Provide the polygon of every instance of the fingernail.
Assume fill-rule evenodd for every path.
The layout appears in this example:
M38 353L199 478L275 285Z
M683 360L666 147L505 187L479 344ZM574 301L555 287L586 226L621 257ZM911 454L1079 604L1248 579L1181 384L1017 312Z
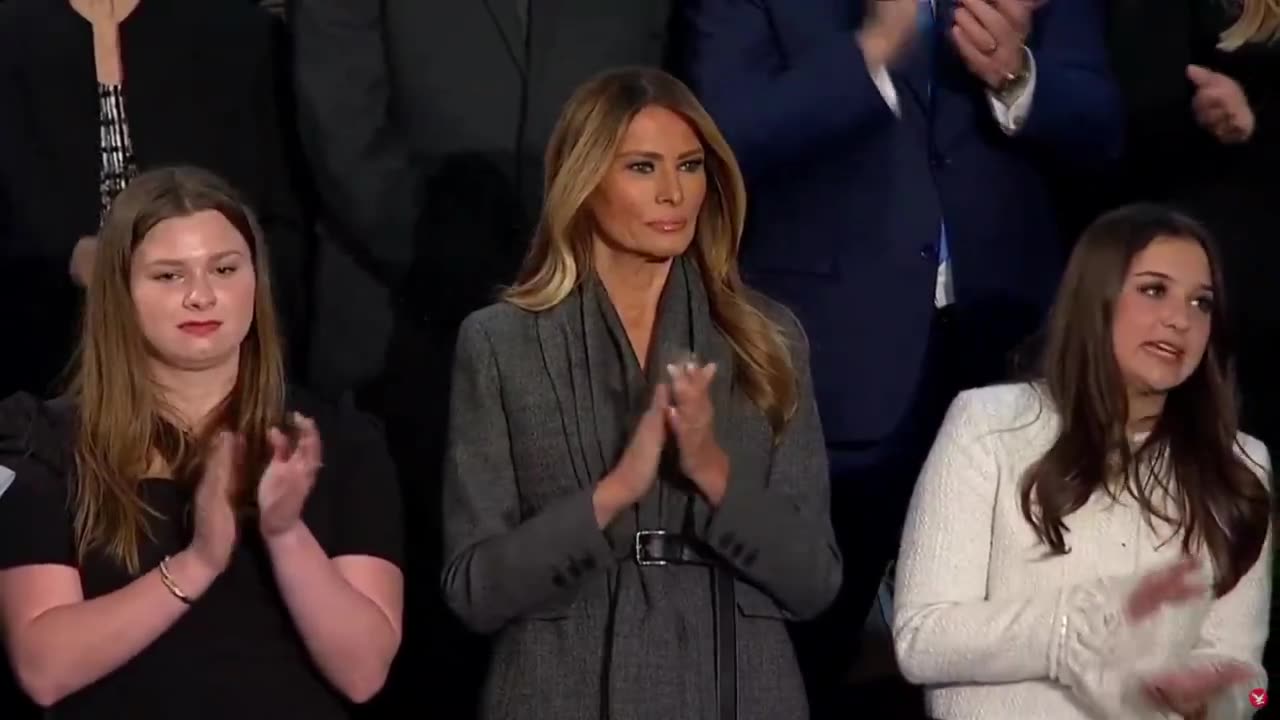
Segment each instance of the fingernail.
M668 372L672 377L676 376L678 372L678 367L674 364L667 364L666 368Z

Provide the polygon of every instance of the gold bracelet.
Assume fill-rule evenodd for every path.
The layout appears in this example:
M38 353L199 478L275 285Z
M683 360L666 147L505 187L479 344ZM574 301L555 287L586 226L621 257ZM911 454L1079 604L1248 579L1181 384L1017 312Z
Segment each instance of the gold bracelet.
M167 563L171 557L167 556L160 561L158 568L161 581L172 595L187 605L191 605L193 600L184 592L181 589L170 574Z

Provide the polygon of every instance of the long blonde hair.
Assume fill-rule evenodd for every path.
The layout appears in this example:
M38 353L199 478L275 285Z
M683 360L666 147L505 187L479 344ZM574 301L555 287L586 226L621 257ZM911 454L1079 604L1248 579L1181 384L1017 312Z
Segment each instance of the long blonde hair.
M116 197L99 234L98 256L87 295L80 343L72 369L71 393L77 408L74 509L75 544L80 557L97 548L132 572L139 571L139 544L144 535L150 537L148 518L155 515L140 495L139 484L158 458L170 469L176 482L194 482L213 433L225 427L240 432L247 444L242 477L254 477L266 458L265 438L268 429L282 419L285 389L282 351L271 290L269 266L263 234L253 213L221 179L196 168L165 168L141 174ZM161 221L209 210L219 212L239 231L249 245L256 278L254 318L239 353L239 369L234 389L199 431L180 428L148 370L148 353L129 285L134 254L142 239ZM245 503L249 491L241 481L237 501Z
M602 182L632 119L644 108L657 105L680 115L692 126L705 148L708 193L698 216L692 255L706 288L713 321L730 344L735 356L735 377L750 400L766 415L776 440L795 411L797 402L794 372L781 329L750 302L736 262L746 213L746 195L742 175L732 151L708 114L685 85L665 72L649 68L622 68L605 72L581 86L568 102L552 134L546 153L546 190L543 213L517 282L503 295L508 302L532 312L542 311L558 305L579 285L590 269L594 224L586 204Z
M1241 11L1236 21L1220 35L1219 48L1225 50L1235 50L1248 43L1268 43L1280 38L1280 0L1237 0Z

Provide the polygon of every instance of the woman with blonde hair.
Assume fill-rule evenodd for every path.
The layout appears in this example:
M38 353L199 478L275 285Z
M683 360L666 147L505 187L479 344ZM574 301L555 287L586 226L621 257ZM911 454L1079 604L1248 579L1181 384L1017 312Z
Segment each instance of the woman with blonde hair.
M458 339L444 495L446 560L442 581L450 607L473 629L496 636L481 716L487 720L523 718L760 719L807 717L804 689L784 621L812 617L830 603L840 584L841 561L830 527L825 457L801 329L788 311L743 287L735 263L746 203L739 169L720 133L684 85L658 70L620 68L588 82L569 101L548 145L546 207L524 270L503 301L468 317Z
M0 490L0 624L11 664L25 692L57 718L345 718L347 702L369 699L382 685L400 640L402 596L398 496L387 454L375 430L359 419L321 406L286 387L262 231L250 210L222 181L203 171L180 167L144 172L118 195L106 217L88 294L74 385L67 395L47 403L22 393L0 403L0 474L11 482Z

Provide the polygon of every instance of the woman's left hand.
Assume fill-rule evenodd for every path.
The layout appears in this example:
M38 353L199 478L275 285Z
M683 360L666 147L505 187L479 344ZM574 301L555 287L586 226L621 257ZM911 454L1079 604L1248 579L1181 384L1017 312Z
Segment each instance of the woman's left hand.
M668 423L678 443L681 470L699 489L713 506L718 506L726 492L729 470L728 458L715 437L714 424L714 411L710 396L710 389L717 367L714 363L703 365L691 361L667 365L667 369L671 378L672 404L667 411Z
M297 431L297 443L291 447L290 441L280 429L272 427L267 436L273 452L271 459L260 481L257 492L260 530L266 538L271 538L286 534L300 525L303 506L315 482L317 473L321 465L321 442L315 423L311 419L295 413L291 421Z
M1186 718L1202 717L1209 703L1216 695L1250 679L1254 673L1249 665L1236 661L1222 661L1162 672L1146 679L1144 689L1149 699L1159 708L1172 711ZM1248 688L1241 688L1239 692L1245 692Z

